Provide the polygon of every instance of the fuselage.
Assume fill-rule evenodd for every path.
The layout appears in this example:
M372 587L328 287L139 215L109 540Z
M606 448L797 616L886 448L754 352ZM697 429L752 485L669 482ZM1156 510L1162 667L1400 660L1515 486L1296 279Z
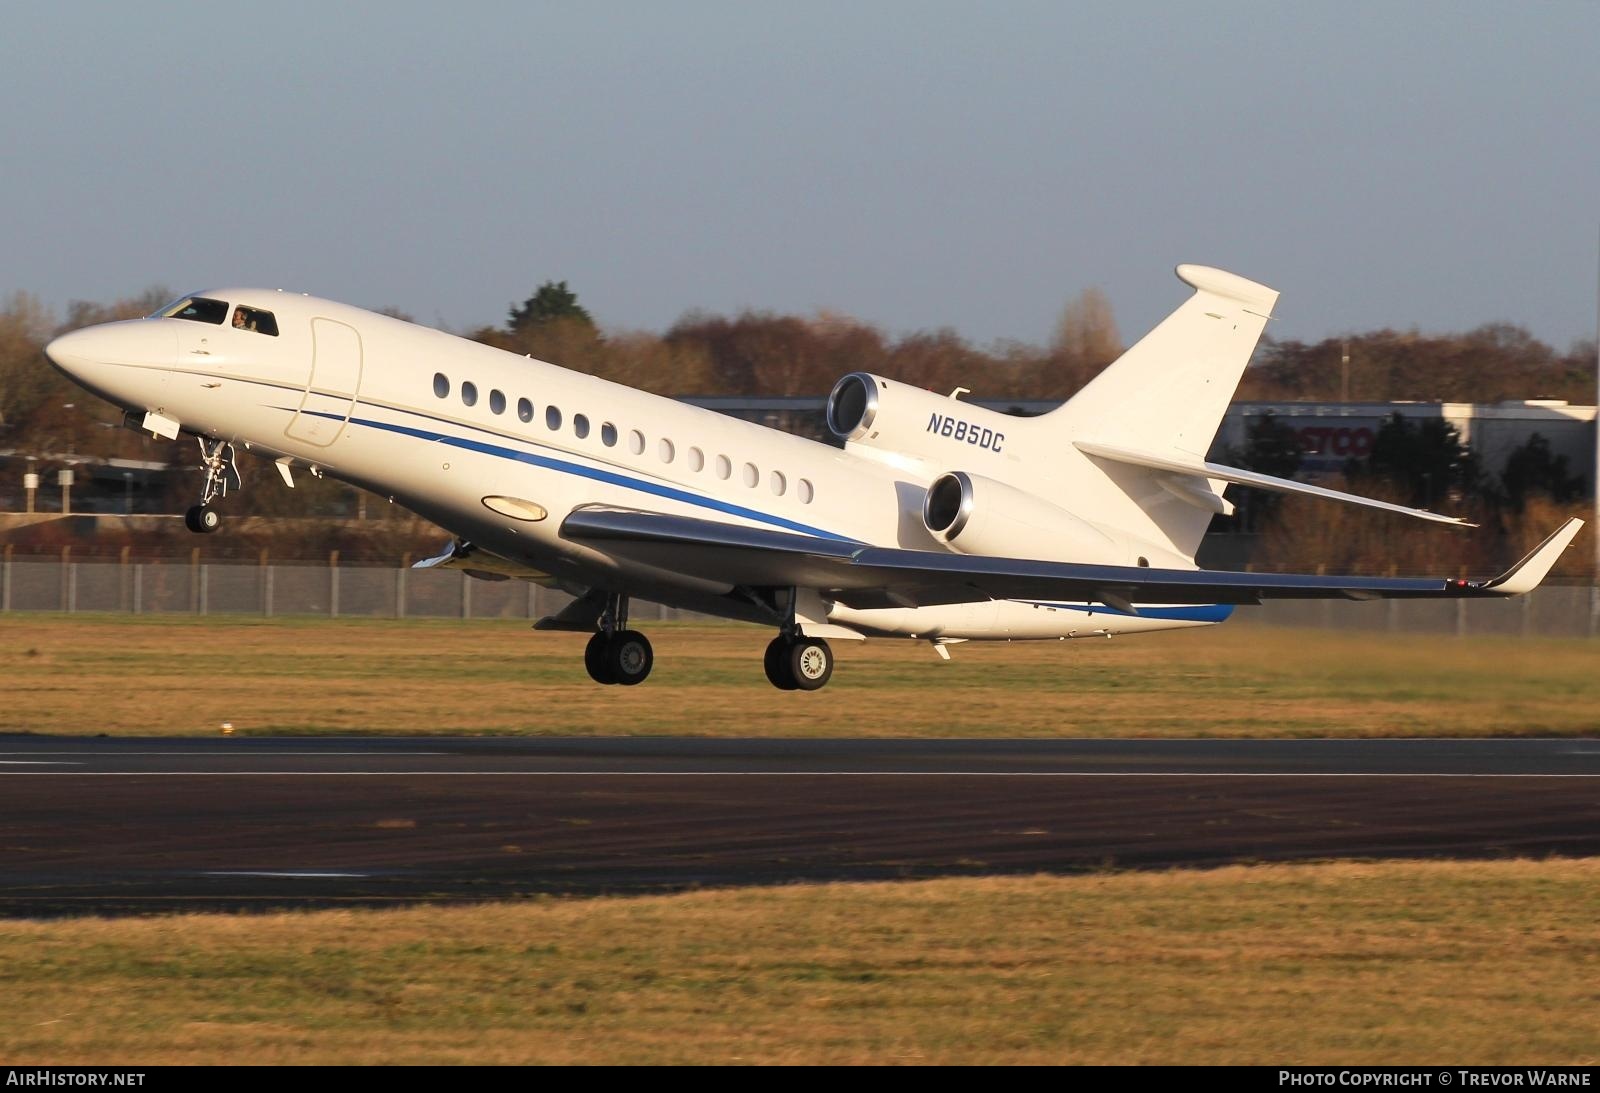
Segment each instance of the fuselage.
M286 292L221 289L192 296L187 313L107 324L63 336L50 346L51 357L75 380L123 408L180 424L184 431L224 440L298 470L333 476L403 505L533 576L576 592L599 587L726 617L765 621L761 611L738 593L737 574L693 571L563 539L562 518L580 506L613 505L872 545L943 551L919 517L928 485L947 468L850 446L843 450L354 307ZM829 623L865 635L950 639L1034 639L1094 636L1206 624L1226 618L1227 607L1142 607L1133 615L1098 603L987 601L979 603L863 610L825 603Z

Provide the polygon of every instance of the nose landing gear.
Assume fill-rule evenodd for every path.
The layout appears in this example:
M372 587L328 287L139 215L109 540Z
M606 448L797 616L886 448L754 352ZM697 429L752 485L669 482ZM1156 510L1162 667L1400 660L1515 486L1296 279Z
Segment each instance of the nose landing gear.
M185 525L192 533L208 534L216 531L220 525L220 515L210 507L215 498L227 496L228 480L231 475L236 488L242 487L242 479L238 473L234 444L219 439L209 444L202 436L199 440L203 468L206 474L200 503L188 509L185 514Z

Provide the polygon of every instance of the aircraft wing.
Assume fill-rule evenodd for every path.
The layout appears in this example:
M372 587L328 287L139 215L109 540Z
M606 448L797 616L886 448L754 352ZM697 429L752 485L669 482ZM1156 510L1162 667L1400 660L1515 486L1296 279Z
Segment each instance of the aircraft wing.
M1572 518L1507 572L1491 580L1342 576L1165 569L1064 563L882 547L637 510L592 506L574 510L561 526L563 537L652 565L736 584L808 587L855 608L923 606L1000 599L1098 602L1137 614L1137 604L1255 604L1267 599L1353 599L1491 597L1523 594L1539 584L1584 523Z

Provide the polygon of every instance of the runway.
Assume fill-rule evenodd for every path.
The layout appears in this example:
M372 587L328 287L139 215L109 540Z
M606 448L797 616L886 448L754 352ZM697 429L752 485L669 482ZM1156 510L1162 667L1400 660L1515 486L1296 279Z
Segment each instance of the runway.
M0 914L12 916L437 902L813 881L1204 866L1236 862L1392 857L1440 858L1600 854L1600 740L731 740L672 738L107 738L0 736Z

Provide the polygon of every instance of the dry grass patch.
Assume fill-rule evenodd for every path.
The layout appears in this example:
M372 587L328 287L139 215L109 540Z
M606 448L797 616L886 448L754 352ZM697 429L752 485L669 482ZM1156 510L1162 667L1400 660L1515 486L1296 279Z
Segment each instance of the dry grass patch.
M0 711L0 731L133 734L213 733L227 719L242 733L438 733L855 736L1238 736L1592 734L1600 727L1600 673L1594 672L1594 645L1581 640L1420 638L1406 635L1334 633L1235 626L1113 640L961 645L948 665L918 642L839 643L840 665L826 695L773 692L759 669L766 632L738 625L655 624L656 672L641 688L598 688L583 675L581 635L534 634L517 621L215 619L12 615L0 622L0 659L10 699Z
M1600 860L1577 861L1236 867L1212 872L817 886L462 908L11 923L0 937L0 1053L9 1063L160 1063L913 1062L1592 1064L1600 1059Z

